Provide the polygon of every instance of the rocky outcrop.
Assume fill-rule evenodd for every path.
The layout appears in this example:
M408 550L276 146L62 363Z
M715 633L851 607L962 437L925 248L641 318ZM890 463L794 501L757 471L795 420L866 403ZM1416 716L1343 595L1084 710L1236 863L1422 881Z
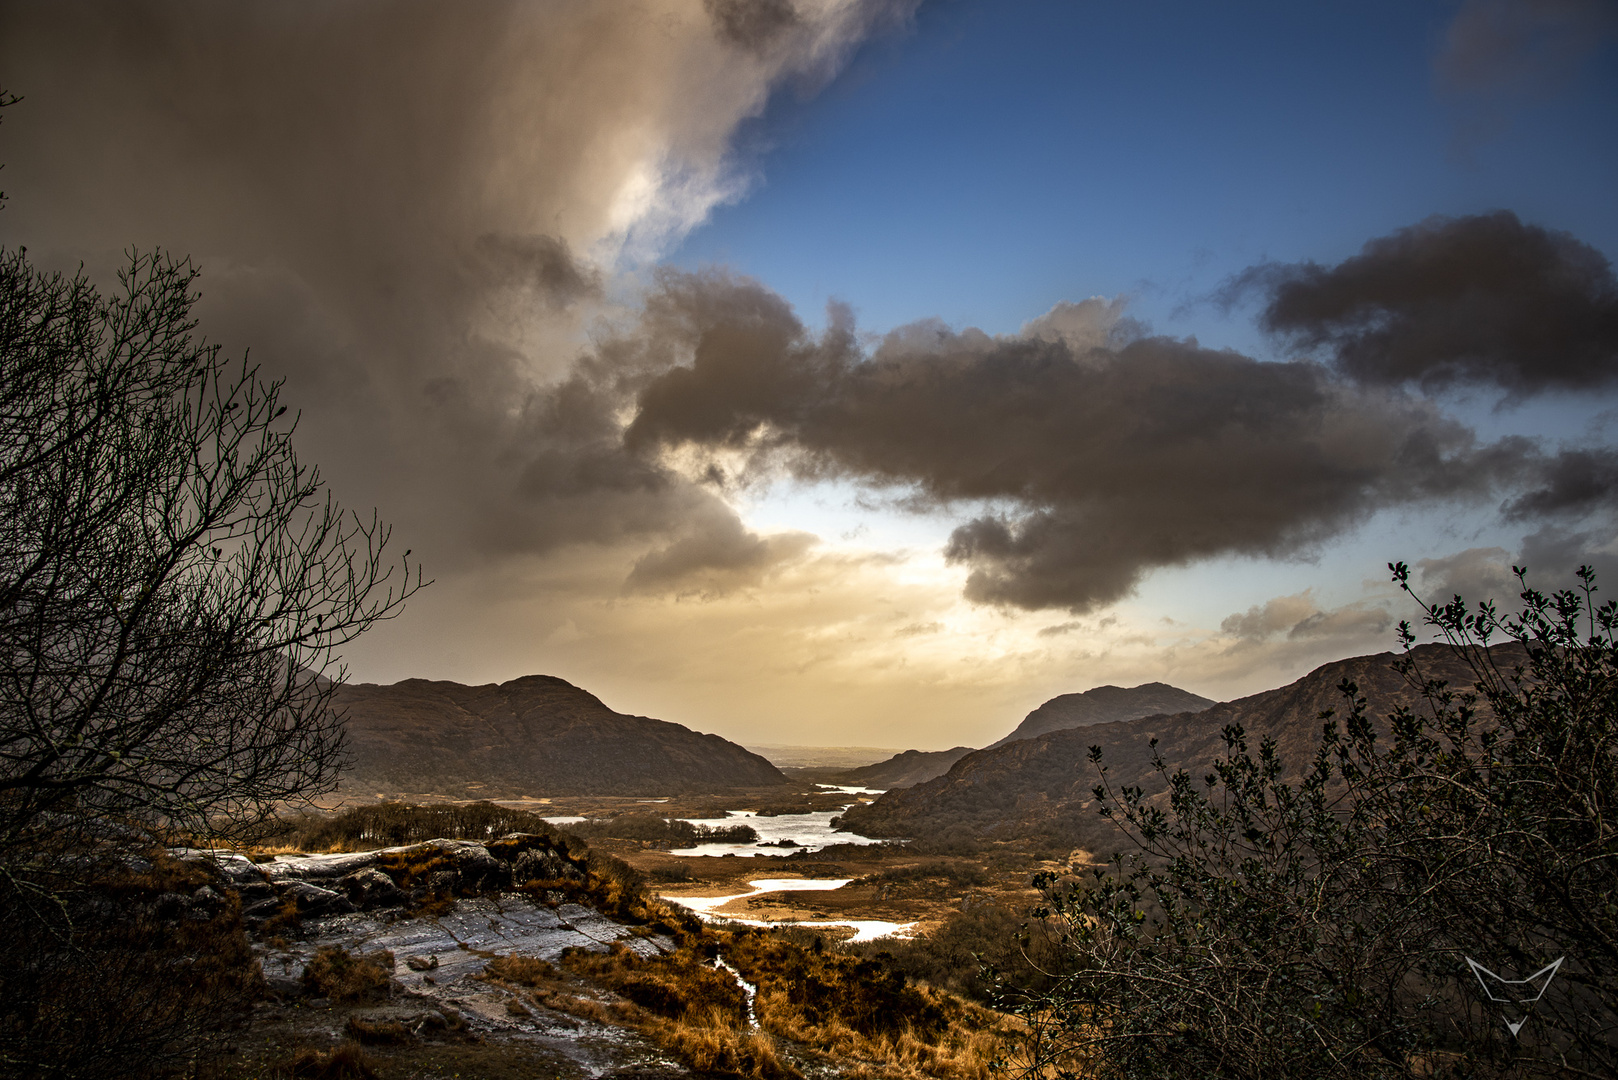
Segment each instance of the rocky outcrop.
M243 918L253 927L276 917L301 919L408 907L433 898L454 899L519 888L584 882L587 872L583 862L570 855L566 847L545 836L514 834L486 845L464 840L436 840L410 846L344 854L283 855L259 864L233 852L180 849L172 853L181 860L208 866L218 875L217 887L203 886L210 894L235 893L241 900Z
M507 1043L521 1047L522 1059L550 1070L536 1075L666 1078L691 1076L644 1036L610 1021L571 1016L538 1004L533 995L488 974L491 961L521 958L544 970L573 948L600 953L619 946L648 957L675 950L675 941L658 925L632 925L597 908L585 859L566 844L544 836L516 834L486 843L448 840L353 854L280 856L258 864L234 853L183 849L170 854L209 873L214 880L191 897L174 896L179 916L240 897L264 981L268 1016L296 1016L301 1037L331 1045L345 1038L395 1043ZM330 994L320 973L334 971L334 963L375 976L362 996Z
M593 695L561 679L536 674L504 683L478 686L414 679L390 685L356 684L339 687L335 705L345 713L348 742L353 761L343 780L343 791L359 796L442 794L458 798L502 798L585 794L643 796L713 793L782 785L788 780L764 758L718 736L700 733L678 724L615 712Z

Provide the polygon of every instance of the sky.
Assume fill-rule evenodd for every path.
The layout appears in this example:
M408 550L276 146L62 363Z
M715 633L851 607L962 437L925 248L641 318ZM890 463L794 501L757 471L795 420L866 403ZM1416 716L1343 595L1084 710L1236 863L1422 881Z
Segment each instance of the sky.
M111 289L128 249L188 254L201 269L198 332L278 380L297 417L296 445L346 507L381 514L435 582L345 654L351 679L493 682L541 672L569 679L623 712L655 716L754 745L985 746L1057 693L1161 680L1221 700L1280 685L1331 659L1395 648L1394 626L1418 610L1388 582L1387 562L1405 560L1422 595L1510 598L1514 564L1551 586L1589 562L1618 587L1618 280L1618 5L1608 0L1412 0L1331 4L938 0L364 0L0 2L0 86L22 99L0 113L0 242Z

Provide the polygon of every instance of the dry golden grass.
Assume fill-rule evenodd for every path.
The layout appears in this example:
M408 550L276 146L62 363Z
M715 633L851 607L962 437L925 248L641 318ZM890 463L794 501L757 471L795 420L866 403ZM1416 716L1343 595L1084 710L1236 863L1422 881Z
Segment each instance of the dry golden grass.
M757 1080L801 1080L801 1074L782 1056L773 1037L747 1023L744 996L732 977L689 951L647 959L619 945L606 955L570 951L563 959L568 972L612 991L619 1001L605 1002L545 986L530 995L534 1003L586 1019L635 1027L700 1073ZM523 974L522 966L501 966L514 977ZM534 983L552 981L540 972Z
M620 944L606 954L569 951L562 960L569 971L609 989L652 1014L673 1021L684 1021L721 1014L737 1022L745 1021L745 997L732 976L706 962L691 949L647 960Z
M302 924L296 899L288 898L279 907L275 913L266 920L260 930L261 934L278 938L284 933L297 934L301 929Z
M582 1011L562 993L539 991L535 1002L593 1019L606 1015L637 1027L698 1070L755 1078L792 1077L797 1071L778 1050L781 1040L802 1046L874 1080L987 1080L992 1064L1016 1026L1012 1019L931 988L915 986L874 964L759 933L710 933L673 956L644 958L620 946L608 954L570 953L562 961L569 972L613 991L628 1002L608 1007L598 1003ZM744 999L732 976L702 959L701 951L722 953L760 988L755 1004L759 1028L748 1028Z
M558 973L554 966L542 959L524 956L509 955L493 957L487 964L481 978L527 987L543 986L558 979Z
M400 1021L379 1021L355 1015L349 1017L346 1026L346 1031L349 1037L363 1044L376 1045L403 1044L413 1041L412 1033Z
M713 1009L702 1014L677 1021L657 1020L643 1026L643 1030L698 1072L743 1077L753 1080L801 1080L802 1073L783 1058L773 1038L765 1032L747 1026L723 1010Z
M859 1075L907 1080L985 1080L1004 1043L1016 1031L1014 1020L933 988L909 984L902 976L871 962L755 932L732 933L724 949L727 959L759 987L755 1010L765 1030L817 1051L856 1070Z
M766 1030L809 1047L834 1060L850 1064L842 1076L888 1080L988 1080L992 1065L1013 1030L1003 1017L982 1009L981 1027L956 1029L928 1038L919 1038L908 1029L867 1034L835 1021L806 1022L799 1010L773 1008L765 1003L760 1006L761 1021Z
M350 955L344 948L321 948L308 965L303 976L305 984L313 994L340 1002L361 1002L385 998L388 994L394 968L394 958L391 952L384 951L365 956Z
M378 1080L372 1063L358 1044L354 1042L346 1042L330 1051L304 1050L295 1056L290 1069L291 1076L297 1080Z

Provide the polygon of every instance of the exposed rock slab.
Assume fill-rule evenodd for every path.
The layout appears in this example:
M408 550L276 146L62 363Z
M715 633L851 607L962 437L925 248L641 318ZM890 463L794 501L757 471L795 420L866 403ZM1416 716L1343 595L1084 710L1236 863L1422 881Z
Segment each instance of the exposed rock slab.
M473 890L486 880L511 882L514 866L543 867L559 878L584 876L568 852L551 847L545 838L516 836L491 845L446 840L356 854L283 856L258 864L233 853L180 849L173 856L213 867L218 880L193 899L175 895L176 905L218 903L220 891L263 897L249 923L260 924L293 900L301 917L296 937L262 933L253 945L272 996L303 1003L303 1015L327 1017L335 1033L351 1015L371 1023L399 1023L407 1032L456 1030L530 1045L570 1061L585 1076L690 1075L663 1051L635 1032L534 1007L499 985L479 979L495 957L530 957L555 963L569 947L604 953L618 941L644 956L673 951L672 938L623 924L588 906L566 900L559 891L521 892L500 889L456 899L448 911L430 915L409 908L408 867L431 859L451 863L447 888ZM309 998L304 976L309 965L324 948L340 948L355 956L393 955L391 1000L346 1010ZM363 883L356 902L344 884Z

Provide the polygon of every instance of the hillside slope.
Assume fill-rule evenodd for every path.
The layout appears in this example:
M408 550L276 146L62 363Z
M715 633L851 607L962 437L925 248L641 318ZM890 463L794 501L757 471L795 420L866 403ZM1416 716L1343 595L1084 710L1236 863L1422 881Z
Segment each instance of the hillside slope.
M912 786L945 774L959 759L973 752L971 747L959 746L948 750L938 751L906 750L887 760L838 773L834 778L836 783L885 790Z
M1059 695L1031 711L1014 732L991 744L989 749L1056 730L1131 719L1149 715L1193 711L1213 705L1213 701L1163 683L1151 683L1131 688L1104 685L1085 692ZM942 751L907 750L887 760L836 774L836 783L890 790L917 785L942 775L973 750L965 745Z
M1145 716L1196 712L1217 704L1212 700L1161 682L1153 682L1130 688L1106 685L1083 692L1060 695L1049 700L1028 714L1016 730L987 747L993 748L1018 740L1032 738L1057 730L1136 719Z
M1088 758L1089 747L1099 744L1112 786L1141 785L1150 795L1164 790L1152 767L1149 740L1156 738L1165 761L1197 773L1225 751L1221 731L1232 722L1241 724L1254 751L1264 737L1274 737L1282 760L1295 778L1308 765L1318 744L1321 711L1344 708L1338 684L1351 679L1370 702L1370 715L1380 718L1402 703L1415 708L1420 698L1393 669L1394 653L1383 653L1328 663L1289 685L1201 710L1056 731L968 754L944 775L911 788L889 792L868 805L854 807L842 816L842 826L867 836L933 838L960 832L984 840L1026 838L1106 852L1120 842L1115 829L1096 812L1093 790L1099 776ZM1474 677L1449 648L1435 645L1416 649L1423 670L1458 687L1470 687ZM1507 645L1496 650L1504 657L1521 646Z
M343 791L355 794L433 794L481 798L591 794L651 796L722 791L782 784L787 780L770 762L716 735L701 734L675 723L616 713L592 694L556 677L534 675L504 683L477 686L413 679L390 685L357 684L340 687L336 705L346 712L349 747L355 762L344 778Z

